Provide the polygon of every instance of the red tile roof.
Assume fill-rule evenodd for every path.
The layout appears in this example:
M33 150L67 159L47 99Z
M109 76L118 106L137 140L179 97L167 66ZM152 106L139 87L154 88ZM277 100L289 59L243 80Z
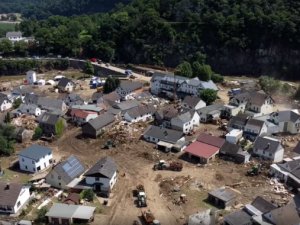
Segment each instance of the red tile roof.
M86 111L78 109L73 109L70 114L72 114L70 115L78 118L85 118L90 114L97 114L96 112Z
M200 142L213 146L220 148L222 147L225 142L225 139L218 137L214 136L204 133L203 133L198 136L197 141Z
M195 141L187 147L184 151L198 157L204 158L208 159L214 155L219 152L219 148L211 145L196 141Z

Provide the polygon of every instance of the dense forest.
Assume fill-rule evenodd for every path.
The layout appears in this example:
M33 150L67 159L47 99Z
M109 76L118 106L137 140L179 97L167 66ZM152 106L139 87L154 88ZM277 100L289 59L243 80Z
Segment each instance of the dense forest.
M0 0L0 13L21 13L23 17L27 18L38 19L44 19L50 16L55 15L68 16L86 14L90 14L100 12L105 12L109 11L114 8L116 4L121 3L126 4L131 0Z
M196 55L206 55L206 63L210 64L216 73L237 75L246 74L256 75L267 74L293 79L297 79L297 73L300 69L300 1L288 0L222 0L218 1L212 0L133 0L130 4L121 6L108 13L68 17L54 16L44 20L28 20L21 23L20 28L26 35L34 35L39 45L31 46L30 50L42 54L59 54L64 56L89 57L98 57L106 61L122 63L141 63L175 67L183 61L193 62Z

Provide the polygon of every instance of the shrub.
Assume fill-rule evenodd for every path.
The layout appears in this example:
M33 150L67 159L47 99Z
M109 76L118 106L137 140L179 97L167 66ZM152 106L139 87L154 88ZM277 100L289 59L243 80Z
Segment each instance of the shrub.
M83 190L80 194L81 199L86 199L88 201L93 201L93 200L95 196L95 194L92 189L85 189L87 190Z
M212 74L211 79L212 81L216 83L220 83L224 82L224 77L222 75L218 74Z

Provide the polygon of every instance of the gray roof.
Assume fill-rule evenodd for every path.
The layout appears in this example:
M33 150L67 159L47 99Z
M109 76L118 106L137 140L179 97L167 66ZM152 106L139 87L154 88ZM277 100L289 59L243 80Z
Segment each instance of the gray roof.
M228 224L233 225L247 225L252 224L252 218L249 214L242 210L240 210L235 212L234 212L225 216L224 219Z
M146 130L143 135L146 136L154 137L160 140L161 141L163 141L175 144L177 141L183 137L183 132L178 131L165 128L151 125Z
M218 88L215 83L211 80L207 81L208 82L204 81L201 81L200 84L201 88L204 89L211 89L217 91L218 91Z
M247 122L249 118L249 116L245 114L239 114L235 116L234 116L230 119L228 123L228 127L238 126L242 127L246 126Z
M195 112L194 110L192 111L188 111L178 115L178 116L175 117L171 119L171 123L173 123L177 121L182 123L186 123L192 120L193 117Z
M47 213L46 215L47 217L60 218L74 218L79 219L88 220L92 218L95 210L96 209L95 207L78 205L73 205L58 203L54 203L53 205Z
M92 167L83 175L88 176L97 177L101 176L111 179L116 171L117 171L117 166L114 160L110 157L105 157L101 159Z
M1 93L0 96L0 104L1 104L6 100L8 100L8 98L5 94Z
M201 98L200 98L196 96L186 96L183 101L183 103L184 103L190 107L192 108L196 107L197 104L202 101Z
M14 31L10 32L7 32L6 34L6 38L15 37L22 37L22 32L18 31Z
M140 105L142 106L138 106L130 109L126 112L130 117L134 118L148 114L154 114L155 110L156 111L154 107L151 105Z
M288 111L281 111L273 113L278 115L278 121L281 122L289 122L287 121L296 122L300 117L300 115L297 113L291 110L286 110Z
M73 179L80 176L85 170L84 166L76 156L71 155L71 156L64 161L56 165L53 169L61 178L66 184L70 183Z
M64 103L62 100L58 99L54 99L46 97L39 97L38 100L38 105L42 108L49 110L53 109L57 109L62 110L62 107Z
M0 181L0 207L2 206L7 207L5 206L14 207L19 196L23 186L22 184L12 183L9 184L9 190L7 187L7 183L3 182Z
M49 155L53 152L52 151L50 148L43 146L39 146L41 145L34 144L29 147L22 150L19 154L21 156L32 159L36 161L40 161L38 160L44 157L44 156Z
M288 204L279 208L274 209L271 211L270 212L272 220L273 223L277 225L286 225L284 224L293 225L299 225L300 223L300 219L297 211L293 205L292 204ZM268 221L268 217L266 215L265 217Z
M38 100L39 96L33 93L26 93L24 98L24 102L27 104L37 104L38 102Z
M65 99L63 99L65 103L69 106L76 105L80 105L84 104L84 101L78 94L72 93L68 94L63 98Z
M135 107L139 106L139 102L135 100L126 100L128 101L124 101L120 103L114 105L114 107L120 109L121 111L125 111Z
M213 111L221 111L224 107L223 105L219 104L212 104L214 105L210 105L202 108L196 111L200 114L198 115L204 114L208 114L212 112Z
M102 111L103 109L102 107L92 104L88 104L90 105L72 105L71 108L73 109L77 109L89 111L98 112L98 113Z
M38 106L34 104L21 104L18 109L18 111L20 111L22 113L27 113L27 110L34 110L38 108Z
M56 114L46 112L42 114L38 119L39 123L43 124L54 125L57 123L60 118L60 116Z
M232 189L228 188L222 187L220 188L219 188L213 191L209 192L209 194L223 201L227 202L236 198L237 196L236 191L235 193Z
M255 126L261 128L262 128L265 122L261 120L253 119L249 119L247 122L246 126L251 125L251 126Z
M89 125L90 126L96 130L102 129L104 127L115 121L115 116L110 113L105 113L103 114L102 114L96 118L91 120L87 123L83 126L85 126Z
M99 91L95 92L92 94L91 100L94 102L96 102L99 98L103 97L103 93L101 92L97 92Z
M12 94L17 95L23 95L31 93L33 93L33 89L29 86L28 86L23 85L19 86L13 89Z
M265 213L277 208L276 206L275 206L271 203L263 198L259 196L257 197L256 197L254 201L250 204L254 207L260 211L260 212Z
M253 147L257 149L262 149L269 152L274 153L276 152L279 147L282 147L280 141L273 138L267 137L268 136L263 137L259 136L260 137L257 137L254 143Z
M59 80L61 81L59 81L57 86L59 87L57 88L65 88L66 87L68 83L70 83L74 84L74 82L70 79L63 77L63 78Z
M143 87L143 84L141 82L137 82L125 80L122 80L120 83L120 89L121 87L124 91L128 92L132 92L139 89Z
M239 145L230 143L226 141L222 146L220 149L220 153L225 154L233 155L238 153L238 152L242 150L240 146Z

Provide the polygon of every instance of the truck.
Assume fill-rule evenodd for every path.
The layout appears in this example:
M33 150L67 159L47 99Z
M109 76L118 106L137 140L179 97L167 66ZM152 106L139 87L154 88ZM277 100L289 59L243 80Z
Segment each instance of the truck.
M246 175L249 176L258 176L261 172L261 164L257 164L255 165L250 169L248 170Z
M137 200L138 207L147 207L147 204L146 193L142 191L140 191L139 193L138 191Z
M150 210L150 209L146 210L142 210L142 216L144 220L147 223L145 224L152 225L161 225L159 221L155 219L154 215L153 214Z
M164 160L158 160L160 161L156 163L153 168L155 170L168 170L177 171L181 171L183 167L183 164L180 162L173 161L169 163L168 163Z

